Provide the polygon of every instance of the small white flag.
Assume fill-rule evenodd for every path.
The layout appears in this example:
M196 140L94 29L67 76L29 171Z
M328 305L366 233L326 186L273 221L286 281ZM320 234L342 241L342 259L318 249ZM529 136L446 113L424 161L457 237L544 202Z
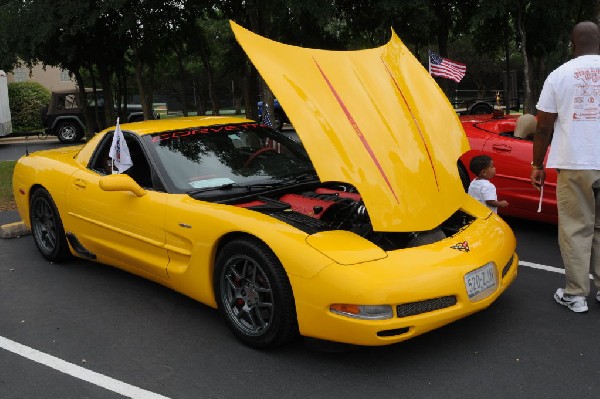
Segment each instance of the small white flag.
M540 213L542 209L542 205L544 190L544 186L542 183L540 190L540 194L538 207L537 212Z
M128 147L121 130L119 122L119 118L117 118L116 128L114 132L112 144L110 149L109 156L112 160L118 171L118 173L123 173L133 165L130 155ZM114 170L113 173L117 173Z

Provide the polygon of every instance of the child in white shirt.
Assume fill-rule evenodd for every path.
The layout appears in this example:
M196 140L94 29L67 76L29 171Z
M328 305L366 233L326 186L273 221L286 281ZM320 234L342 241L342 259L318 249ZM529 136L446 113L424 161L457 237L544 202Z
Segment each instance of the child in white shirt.
M473 157L469 166L472 173L476 175L476 178L469 184L468 194L490 208L493 212L497 213L497 207L501 208L508 207L508 203L506 200L498 201L497 198L496 188L489 180L494 177L496 173L496 169L492 158L486 155L482 155Z

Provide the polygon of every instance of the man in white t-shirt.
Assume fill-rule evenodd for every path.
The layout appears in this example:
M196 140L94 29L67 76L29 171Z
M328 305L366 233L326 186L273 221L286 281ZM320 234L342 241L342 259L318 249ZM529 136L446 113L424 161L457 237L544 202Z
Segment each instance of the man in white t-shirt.
M571 42L574 58L554 70L546 79L537 106L538 125L534 138L531 182L539 191L545 179L544 159L551 141L546 167L557 168L558 174L556 191L559 223L559 243L565 269L566 286L557 290L554 297L557 302L575 312L587 312L588 308L586 298L590 291L589 273L592 273L596 287L600 289L600 54L600 30L594 22L580 22L571 31ZM600 290L595 297L600 303Z

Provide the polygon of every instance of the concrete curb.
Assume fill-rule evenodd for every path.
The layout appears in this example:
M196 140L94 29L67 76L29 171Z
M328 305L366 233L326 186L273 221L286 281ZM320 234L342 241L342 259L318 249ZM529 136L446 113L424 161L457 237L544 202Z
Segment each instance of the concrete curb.
M43 142L47 140L54 142L59 142L58 138L55 136L48 136L47 138L41 139L36 135L30 136L6 136L0 137L0 143L6 144L17 143L26 143L24 142L32 143L36 143Z
M11 238L15 238L27 235L31 233L29 229L25 226L22 221L3 225L0 225L0 238L7 239Z

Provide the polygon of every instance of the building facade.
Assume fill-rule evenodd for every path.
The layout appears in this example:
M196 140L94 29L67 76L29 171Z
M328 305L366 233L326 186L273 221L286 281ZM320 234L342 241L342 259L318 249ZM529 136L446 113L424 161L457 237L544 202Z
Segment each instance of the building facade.
M45 68L40 64L36 64L31 71L26 67L20 67L16 68L11 72L7 74L8 83L28 81L34 81L39 83L50 91L66 89L72 89L76 88L76 84L74 80L69 77L68 71L55 67L48 66Z

